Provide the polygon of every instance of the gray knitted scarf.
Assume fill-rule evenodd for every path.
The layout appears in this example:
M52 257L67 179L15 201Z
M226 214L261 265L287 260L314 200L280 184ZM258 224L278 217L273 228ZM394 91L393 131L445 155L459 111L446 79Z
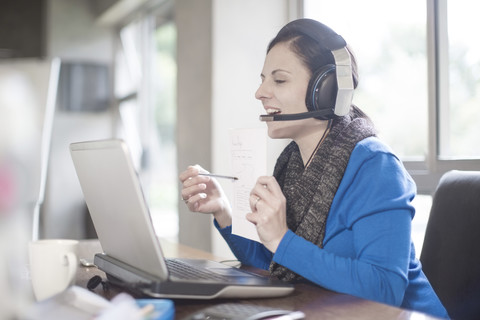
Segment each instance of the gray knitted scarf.
M351 114L334 120L330 131L325 139L318 149L309 166L305 169L299 149L296 143L292 141L283 151L277 161L273 174L281 187L286 198L287 206L287 227L300 236L322 248L326 222L331 205L348 163L350 155L357 143L366 138L375 135L375 131L368 121L362 118L355 118ZM298 280L302 278L288 269L272 261L270 265L270 274L286 281Z

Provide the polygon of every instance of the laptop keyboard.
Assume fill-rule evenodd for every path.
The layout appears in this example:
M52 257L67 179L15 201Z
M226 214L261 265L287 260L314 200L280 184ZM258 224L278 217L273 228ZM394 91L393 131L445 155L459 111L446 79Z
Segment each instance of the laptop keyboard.
M229 282L231 279L206 269L201 269L197 267L192 266L184 262L174 259L166 259L166 264L171 276L175 277L179 279L188 280L205 280L216 281Z

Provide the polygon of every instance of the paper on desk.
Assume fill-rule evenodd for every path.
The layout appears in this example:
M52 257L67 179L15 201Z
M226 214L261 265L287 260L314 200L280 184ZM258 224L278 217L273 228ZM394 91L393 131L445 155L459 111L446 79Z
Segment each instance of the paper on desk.
M255 225L249 222L245 217L247 213L251 212L249 201L250 193L259 176L266 175L267 169L267 135L266 128L252 128L248 129L230 129L231 153L231 157L233 173L239 179L234 183L233 190L233 202L232 233L240 236L260 242Z
M111 299L110 301L84 288L77 286L73 286L50 298L35 303L22 313L20 318L26 320L42 320L46 319L53 320L89 320L93 319L100 320L140 320L147 319L142 315L146 308L141 308L133 297L126 293L120 293ZM171 318L161 317L162 315L169 316L171 309L163 308L161 312L156 309L154 314L160 319L169 319ZM168 312L163 314L163 311Z

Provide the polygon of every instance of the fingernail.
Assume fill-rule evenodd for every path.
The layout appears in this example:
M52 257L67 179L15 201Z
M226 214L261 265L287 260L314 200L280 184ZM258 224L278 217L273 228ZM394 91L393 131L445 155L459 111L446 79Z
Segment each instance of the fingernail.
M208 196L204 193L200 193L202 194L199 194L200 198L204 199Z

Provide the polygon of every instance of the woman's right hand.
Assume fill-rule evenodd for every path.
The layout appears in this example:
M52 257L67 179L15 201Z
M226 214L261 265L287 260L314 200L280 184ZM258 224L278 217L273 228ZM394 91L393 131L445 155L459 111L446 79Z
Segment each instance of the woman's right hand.
M225 195L221 186L215 178L199 175L199 173L207 173L209 172L198 165L194 166L188 166L186 170L179 174L179 178L182 183L181 196L183 200L188 207L190 211L195 212L208 213L212 213L220 226L223 228L231 225L231 208L228 199Z

